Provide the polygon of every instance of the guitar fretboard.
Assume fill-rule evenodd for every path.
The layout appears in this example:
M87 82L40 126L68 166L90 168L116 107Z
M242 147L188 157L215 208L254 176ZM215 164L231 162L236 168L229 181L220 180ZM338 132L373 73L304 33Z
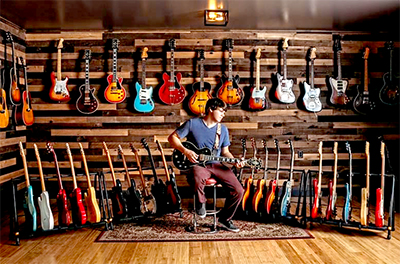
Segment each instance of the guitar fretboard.
M169 88L170 90L174 90L175 88L175 83L174 66L174 49L171 49L171 64L170 77L170 81L169 79L170 84Z
M142 88L145 89L146 89L146 58L143 58L142 61Z
M231 84L233 79L232 74L232 50L233 49L229 48L229 53L228 57L229 55L228 64L228 80Z
M113 83L117 82L117 49L113 49Z
M283 80L286 80L287 78L287 59L286 52L287 54L286 50L284 50L282 51L283 57Z
M199 160L202 161L217 161L229 163L236 163L240 161L240 160L235 158L221 157L209 155L201 154L199 156Z

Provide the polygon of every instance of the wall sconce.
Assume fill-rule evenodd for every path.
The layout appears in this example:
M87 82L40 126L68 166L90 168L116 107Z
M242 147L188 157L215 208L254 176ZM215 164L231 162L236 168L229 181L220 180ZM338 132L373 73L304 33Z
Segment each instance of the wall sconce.
M228 22L229 17L228 14L228 10L205 10L204 17L204 21L206 26L226 26Z

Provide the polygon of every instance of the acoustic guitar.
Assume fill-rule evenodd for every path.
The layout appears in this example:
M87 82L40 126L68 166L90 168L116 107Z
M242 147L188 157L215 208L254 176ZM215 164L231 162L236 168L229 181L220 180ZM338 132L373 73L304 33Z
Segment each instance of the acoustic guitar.
M26 63L25 65L24 60L21 56L20 58L20 62L22 67L23 67L24 71L25 89L22 94L22 107L19 106L15 108L16 111L14 115L16 120L17 124L19 120L23 120L22 121L25 126L30 126L34 124L34 115L31 102L31 95L28 88L27 74L26 67ZM20 116L22 117L17 117Z
M272 204L274 203L275 199L277 193L279 193L279 188L278 184L280 171L280 167L281 151L279 145L279 141L276 139L274 139L274 143L277 150L277 157L276 170L275 179L271 180L269 184L269 188L267 193L266 196L264 206L265 209L267 214L271 213Z
M106 100L110 103L120 103L124 101L126 97L126 91L124 87L122 85L123 78L121 77L117 77L117 55L118 51L119 41L118 39L113 39L112 42L113 57L113 61L112 74L110 74L107 78L108 85L104 92L104 96Z
M137 81L135 86L137 94L134 101L134 107L136 111L146 113L153 111L155 106L152 97L153 91L153 87L147 87L146 84L146 61L148 57L147 53L148 49L147 47L144 47L141 55L142 63L142 79L141 81L142 85L140 85Z
M370 154L369 150L370 144L367 140L366 142L365 148L366 164L366 185L365 187L361 189L361 202L360 221L362 225L366 226L368 225L369 215L369 199L370 179Z
M316 49L317 48L313 47L310 49L309 58L311 66L310 74L311 74L310 80L310 84L306 83L308 82L303 82L305 92L303 98L303 103L305 107L306 110L312 112L319 112L322 110L322 106L319 96L320 98L320 89L314 87L314 63L316 56Z
M85 84L81 85L79 88L80 95L76 102L76 107L79 112L83 114L91 114L95 112L98 108L99 107L99 103L97 99L94 94L95 89L90 87L89 78L89 68L91 57L91 50L85 50Z
M334 147L333 151L334 155L334 164L333 181L332 178L329 182L328 186L329 190L328 205L326 211L326 220L332 220L336 214L336 206L337 194L336 190L337 186L337 178L338 176L337 171L338 153L337 151L338 147L338 143L334 141Z
M268 154L267 141L263 139L262 141L263 147L265 150L264 175L262 179L258 179L257 181L255 194L254 194L252 203L253 209L253 211L257 213L261 199L263 198L264 190L266 183L268 172L267 174L268 168Z
M316 219L321 212L321 206L322 192L321 188L322 182L322 167L323 155L322 151L323 143L321 140L318 147L319 159L319 166L318 179L314 178L313 181L314 196L313 203L311 211L311 218Z
M57 48L58 52L57 53L57 76L53 71L50 76L52 84L50 88L49 95L50 99L54 101L61 102L65 102L70 100L70 95L68 87L68 82L69 78L67 76L63 81L62 78L62 71L61 73L62 66L61 62L62 54L63 43L64 39L60 38Z
M10 32L6 32L6 42L11 43L12 49L12 63L13 67L10 70L9 74L10 79L9 94L10 102L14 105L19 105L21 102L21 92L19 87L18 86L17 66L16 64L15 47L14 42L12 36Z
M4 76L5 68L4 70L1 66L1 60L0 63L0 70L1 68L0 75L0 128L4 128L8 127L10 117L7 104L7 97L6 92L4 89Z
M295 102L296 98L293 92L293 80L291 79L287 79L287 50L289 45L288 44L288 38L284 38L282 46L283 66L283 76L278 73L276 73L278 84L275 92L275 96L280 102L289 104Z
M249 104L249 109L259 111L264 110L270 108L270 104L266 98L266 93L267 89L265 86L261 88L260 87L260 64L261 52L261 48L257 48L256 59L256 86L252 87L250 95Z
M391 106L400 104L399 78L400 77L394 78L393 73L393 50L394 48L393 41L390 41L386 43L387 48L389 51L389 72L386 72L383 76L383 80L384 84L382 88L380 89L379 96L381 102Z
M284 182L282 189L283 189L282 195L280 203L280 210L281 216L286 217L289 210L290 213L290 206L292 191L293 170L294 168L294 148L291 139L289 139L288 142L291 152L290 169L289 174L289 178L288 180Z
M382 140L381 142L381 146L380 150L382 163L381 161L381 187L376 189L376 198L375 217L375 226L378 227L382 227L384 224L384 197L385 177L385 144Z

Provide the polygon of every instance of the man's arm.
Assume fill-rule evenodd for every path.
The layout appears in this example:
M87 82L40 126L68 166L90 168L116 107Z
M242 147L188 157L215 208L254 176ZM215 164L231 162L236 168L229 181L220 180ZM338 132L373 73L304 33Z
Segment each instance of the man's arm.
M184 147L180 139L179 135L175 132L173 132L168 138L168 140L170 144L173 148L178 150L184 154L189 160L189 161L193 163L197 163L198 161L198 156L195 152Z
M221 155L225 157L232 158L234 158L233 154L230 152L229 147L230 146L225 146L227 147L222 147L221 150ZM239 161L241 162L238 162L234 165L238 168L241 168L245 166L245 162L243 161Z

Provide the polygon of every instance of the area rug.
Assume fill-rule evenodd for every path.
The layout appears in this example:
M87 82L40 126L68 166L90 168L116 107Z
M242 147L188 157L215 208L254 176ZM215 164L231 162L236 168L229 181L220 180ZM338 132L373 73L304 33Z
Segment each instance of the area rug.
M183 217L180 217L179 213L166 215L162 217L144 220L139 222L121 223L115 224L113 230L103 231L95 242L154 242L177 241L217 241L240 240L257 240L280 239L307 239L313 237L308 231L298 227L294 227L279 223L263 223L239 220L234 220L234 224L241 230L236 233L223 230L213 234L198 234L187 231L187 228L192 225L192 214L183 211ZM212 221L212 217L198 221L199 225Z

